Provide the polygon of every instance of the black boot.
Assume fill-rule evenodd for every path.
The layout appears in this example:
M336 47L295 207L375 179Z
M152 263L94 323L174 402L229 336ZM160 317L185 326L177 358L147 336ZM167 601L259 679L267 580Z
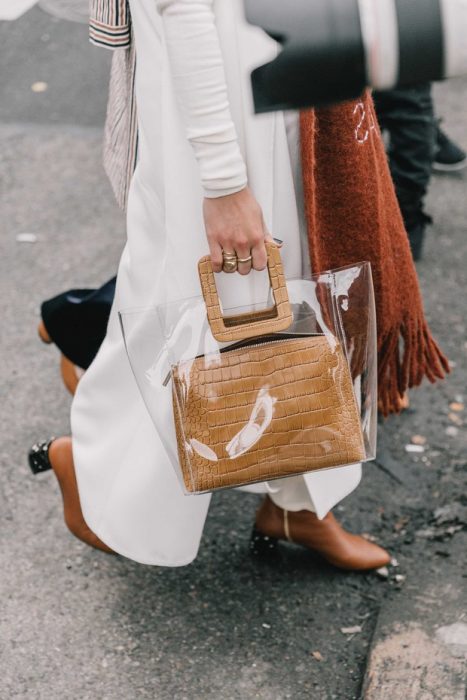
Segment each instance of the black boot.
M434 220L422 210L419 210L414 217L412 215L406 223L406 228L412 253L413 259L416 262L420 261L422 257L425 235L427 225L432 224Z
M423 248L426 226L425 222L419 222L413 227L408 231L408 235L413 259L416 263L422 259Z
M454 172L462 170L467 167L467 153L457 145L453 140L449 138L443 130L438 125L437 134L436 154L433 165L433 169L438 172Z

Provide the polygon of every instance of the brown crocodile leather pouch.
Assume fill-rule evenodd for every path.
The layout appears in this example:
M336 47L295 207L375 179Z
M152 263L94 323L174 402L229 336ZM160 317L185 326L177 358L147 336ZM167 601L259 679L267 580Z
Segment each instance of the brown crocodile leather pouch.
M209 258L203 258L199 264L201 284L213 337L224 342L236 342L215 352L180 362L172 367L174 413L179 460L186 492L196 493L260 482L358 462L366 458L359 411L353 389L349 365L341 344L330 333L285 333L293 320L278 249L269 245L269 273L275 304L273 309L223 318L221 311Z

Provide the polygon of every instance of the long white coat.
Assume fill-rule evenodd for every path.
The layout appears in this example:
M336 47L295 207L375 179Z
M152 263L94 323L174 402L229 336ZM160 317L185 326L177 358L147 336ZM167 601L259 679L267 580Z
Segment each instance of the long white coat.
M75 464L83 512L88 525L106 543L120 553L141 563L174 566L189 564L197 553L211 496L184 496L138 391L126 356L118 320L118 310L149 306L169 300L200 295L195 262L208 251L202 215L203 192L198 164L186 135L187 124L183 120L173 81L163 21L154 0L130 0L137 55L136 91L139 125L139 160L130 189L127 220L128 240L120 263L115 300L106 338L96 359L80 383L72 408L72 429ZM248 182L264 212L266 223L273 235L284 240L283 257L287 277L301 277L303 269L304 222L299 170L297 121L290 118L288 130L283 113L254 117L248 76L251 69L275 55L277 45L258 29L248 26L242 16L242 0L159 0L159 6L212 5L224 62L230 108L248 174ZM304 489L320 517L357 486L360 478L360 466L350 467L284 480L284 494ZM238 300L240 280L230 276L224 294ZM170 388L162 409L170 422ZM253 275L246 283L250 296L255 293Z

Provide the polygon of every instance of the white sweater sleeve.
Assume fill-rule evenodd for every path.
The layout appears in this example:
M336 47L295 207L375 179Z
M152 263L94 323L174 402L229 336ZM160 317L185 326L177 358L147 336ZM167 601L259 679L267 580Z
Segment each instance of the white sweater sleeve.
M192 145L199 166L201 179L206 197L219 197L242 190L247 184L246 167L239 146L235 127L231 117L222 55L212 6L214 0L155 0L161 15L175 92L186 130L187 137Z

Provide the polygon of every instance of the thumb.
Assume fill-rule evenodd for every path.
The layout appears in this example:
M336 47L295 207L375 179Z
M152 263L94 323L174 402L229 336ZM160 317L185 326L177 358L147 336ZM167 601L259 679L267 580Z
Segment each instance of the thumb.
M263 226L265 237L265 242L274 245L279 248L282 248L283 244L283 241L277 238L273 238L268 229L263 219Z
M283 241L277 238L273 238L268 232L265 236L265 241L279 248L280 250L284 245Z

